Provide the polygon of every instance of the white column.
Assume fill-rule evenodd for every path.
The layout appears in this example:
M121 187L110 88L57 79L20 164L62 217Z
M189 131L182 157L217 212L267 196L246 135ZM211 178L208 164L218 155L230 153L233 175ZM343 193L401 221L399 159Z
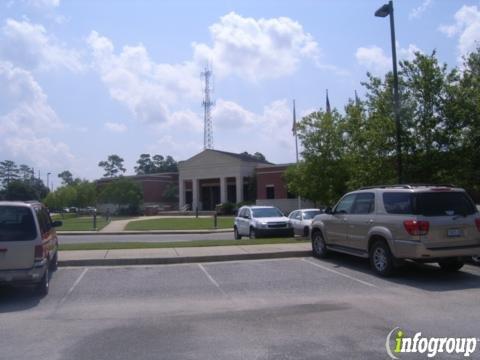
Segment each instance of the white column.
M220 201L222 204L227 202L227 181L226 177L221 177L220 180Z
M196 211L196 208L199 207L199 203L198 198L199 200L199 180L195 178L193 178L192 181L192 211ZM199 210L201 210L200 207Z
M243 193L243 176L236 176L236 202L238 203L243 201L244 200Z
M181 178L179 178L179 211L185 204L185 191L184 180Z

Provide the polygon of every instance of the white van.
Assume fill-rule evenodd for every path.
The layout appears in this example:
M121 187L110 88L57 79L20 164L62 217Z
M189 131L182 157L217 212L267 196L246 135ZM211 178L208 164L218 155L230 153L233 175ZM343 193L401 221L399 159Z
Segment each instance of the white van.
M39 295L46 295L49 289L50 271L56 270L58 257L58 239L56 234L55 227L61 226L62 222L58 221L52 222L47 209L39 202L16 202L0 201L0 284L34 284Z

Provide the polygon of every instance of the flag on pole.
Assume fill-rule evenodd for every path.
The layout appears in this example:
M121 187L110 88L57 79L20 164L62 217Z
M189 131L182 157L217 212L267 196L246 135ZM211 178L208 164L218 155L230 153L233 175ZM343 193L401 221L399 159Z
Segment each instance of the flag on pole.
M293 100L293 119L292 132L295 137L296 135L296 115L295 104L295 100Z
M328 95L328 88L326 91L326 111L327 113L331 113L331 109Z

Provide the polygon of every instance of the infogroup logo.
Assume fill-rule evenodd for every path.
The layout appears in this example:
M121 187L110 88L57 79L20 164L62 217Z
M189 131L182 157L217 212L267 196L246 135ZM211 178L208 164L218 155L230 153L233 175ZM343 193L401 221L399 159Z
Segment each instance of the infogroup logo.
M387 335L386 344L385 344L388 355L393 359L400 359L399 355L405 353L409 353L426 354L427 358L432 358L442 353L463 355L463 357L468 358L476 351L479 339L475 338L448 338L422 337L422 333L418 332L412 337L407 337L405 332L398 327L396 327Z

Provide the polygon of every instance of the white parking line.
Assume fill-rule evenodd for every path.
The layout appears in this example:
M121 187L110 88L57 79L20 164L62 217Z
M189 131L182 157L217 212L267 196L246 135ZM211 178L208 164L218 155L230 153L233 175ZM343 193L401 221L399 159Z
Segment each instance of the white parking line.
M69 295L73 292L75 288L80 282L83 278L87 272L89 268L85 268L78 278L77 279L72 286L65 295L60 301L58 307L59 307L65 302Z
M314 262L310 261L306 259L302 259L302 261L306 262L312 265L327 271L331 272L349 279L360 283L364 285L376 288L378 288L377 286L373 284L356 278L332 269Z
M204 267L203 265L199 263L198 265L203 272L214 286L216 286L221 293L226 296L228 296L223 290L217 282L213 278Z

